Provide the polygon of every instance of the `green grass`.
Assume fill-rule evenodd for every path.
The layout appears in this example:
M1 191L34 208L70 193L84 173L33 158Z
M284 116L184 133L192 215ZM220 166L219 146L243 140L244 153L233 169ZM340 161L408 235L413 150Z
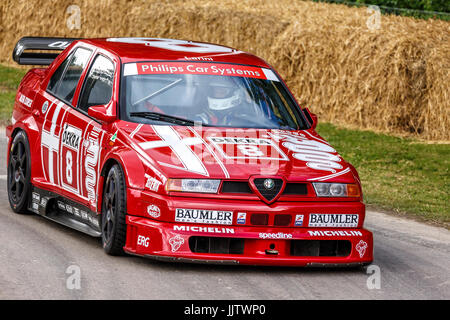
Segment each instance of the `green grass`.
M331 124L325 123L318 125L317 131L348 161L354 165L360 176L362 183L365 203L380 208L396 213L406 213L417 218L438 224L448 228L450 224L449 198L450 192L449 170L450 166L450 144L432 144L420 142L416 140L396 137L372 132L339 128Z
M449 199L450 191L449 171L450 165L450 144L428 144L411 139L407 139L366 131L343 129L327 123L320 123L317 130L326 139L331 143L344 158L355 166L359 173L362 181L365 203L383 209L396 213L402 213L447 227L450 225ZM0 65L0 123L6 123L10 118L17 88L26 70L7 67Z
M349 6L363 7L367 7L371 5L375 5L379 7L381 13L386 14L393 14L403 16L409 16L421 19L440 19L446 21L450 21L450 6L448 0L373 0L311 0L317 2L324 2L342 4Z
M11 116L12 106L13 106L17 90L19 84L26 72L26 70L8 67L0 65L0 124L6 124Z

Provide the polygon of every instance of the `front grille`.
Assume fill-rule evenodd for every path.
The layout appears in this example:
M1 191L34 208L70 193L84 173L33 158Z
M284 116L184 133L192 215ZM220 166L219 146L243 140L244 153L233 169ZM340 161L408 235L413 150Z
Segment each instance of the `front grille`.
M248 182L246 181L223 181L222 186L219 193L226 194L254 194ZM307 185L306 183L296 183L290 182L292 183L287 183L285 188L282 194L285 195L296 196L294 195L303 196L308 194Z
M348 256L351 252L351 242L347 240L292 240L291 245L290 252L291 256L301 256L342 257Z
M206 253L229 254L243 254L244 250L244 239L236 238L209 237L197 236L193 236L189 238L189 244L190 250L194 253Z
M264 180L265 182L266 178L255 178L254 181L255 186L260 193L262 197L263 197L268 201L270 201L274 199L279 193L283 186L283 180L281 179L271 179L274 181L274 185L272 189L267 189L264 185Z
M290 240L290 256L305 257L345 257L350 255L351 251L351 242L347 240ZM203 236L193 236L189 238L189 247L192 253L232 254L238 255L244 253L245 239L239 238L206 237Z

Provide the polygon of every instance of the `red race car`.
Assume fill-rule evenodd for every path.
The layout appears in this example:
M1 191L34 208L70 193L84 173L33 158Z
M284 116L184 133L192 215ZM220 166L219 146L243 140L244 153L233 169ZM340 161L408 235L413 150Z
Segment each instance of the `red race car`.
M126 253L160 260L230 264L297 266L357 266L369 264L373 261L373 235L363 227L365 212L359 178L354 167L342 159L333 147L315 132L317 117L307 109L301 109L277 72L263 60L251 54L214 44L168 39L136 38L75 39L26 37L19 40L13 52L13 59L20 64L49 66L45 68L33 68L24 77L18 89L11 123L6 130L9 145L7 186L10 205L16 213L32 212L101 239L105 251L112 255Z

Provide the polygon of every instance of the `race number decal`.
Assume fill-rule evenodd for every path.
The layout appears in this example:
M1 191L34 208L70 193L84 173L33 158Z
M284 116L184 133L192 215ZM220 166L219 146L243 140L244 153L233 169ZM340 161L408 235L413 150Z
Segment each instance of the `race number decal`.
M57 104L53 103L49 105L48 101L45 101L43 105L46 105L49 110L46 114L44 123L41 134L41 150L42 168L46 179L52 184L58 185L59 183L58 157L60 140L60 133L61 129L60 124L64 118L65 110L63 102Z
M61 138L60 165L61 163L61 181L62 187L74 192L79 193L79 181L78 162L81 143L82 135L82 131L78 128L76 128L70 125L65 124Z
M225 158L230 159L251 159L278 160L287 161L288 158L273 141L268 139L254 138L228 137L209 137L208 139Z

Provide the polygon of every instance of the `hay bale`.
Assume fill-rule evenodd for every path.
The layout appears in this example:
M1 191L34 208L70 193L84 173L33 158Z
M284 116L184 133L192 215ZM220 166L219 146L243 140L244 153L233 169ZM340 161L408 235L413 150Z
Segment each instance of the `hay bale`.
M181 1L109 0L83 1L5 0L0 3L0 58L0 62L12 64L11 53L16 42L22 36L114 37L127 36L143 36L176 38L219 43L250 52L262 57L275 67L286 80L301 105L309 107L323 120L343 125L403 135L412 135L423 139L450 141L450 104L449 100L450 66L450 24L444 21L424 20L394 16L381 16L381 30L370 30L366 25L371 13L362 8L350 8L342 5L282 0L271 2L260 0L241 1L225 0L219 3L211 0ZM66 23L69 16L66 12L67 6L78 4L81 10L81 30L69 30Z

